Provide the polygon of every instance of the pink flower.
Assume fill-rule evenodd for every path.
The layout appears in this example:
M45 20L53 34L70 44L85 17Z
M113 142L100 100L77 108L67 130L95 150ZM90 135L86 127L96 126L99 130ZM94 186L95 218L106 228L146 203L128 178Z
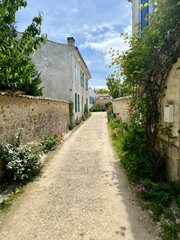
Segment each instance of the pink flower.
M55 131L52 130L50 130L49 133L51 134Z
M143 192L147 192L147 191L143 184L142 184L137 187L137 191L141 193Z

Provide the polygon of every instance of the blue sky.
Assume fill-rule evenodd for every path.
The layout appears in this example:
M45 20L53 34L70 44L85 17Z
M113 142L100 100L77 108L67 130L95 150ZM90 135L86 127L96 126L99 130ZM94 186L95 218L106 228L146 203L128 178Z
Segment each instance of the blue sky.
M109 52L110 48L113 48L124 52L128 47L120 36L121 31L131 33L131 4L126 0L47 0L27 0L27 7L18 11L16 17L18 31L23 31L31 22L32 18L38 14L38 12L42 12L43 16L42 33L47 33L48 39L54 41L62 43L66 43L66 39L71 36L75 38L76 44L82 55L92 75L92 79L89 83L90 86L95 87L101 87L105 86L105 78L114 71L109 67L111 60Z

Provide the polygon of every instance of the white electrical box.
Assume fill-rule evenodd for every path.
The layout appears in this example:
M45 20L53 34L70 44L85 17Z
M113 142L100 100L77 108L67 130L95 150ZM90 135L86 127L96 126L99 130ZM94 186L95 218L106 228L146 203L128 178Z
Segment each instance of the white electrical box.
M173 123L173 104L168 104L164 105L164 122L171 123Z

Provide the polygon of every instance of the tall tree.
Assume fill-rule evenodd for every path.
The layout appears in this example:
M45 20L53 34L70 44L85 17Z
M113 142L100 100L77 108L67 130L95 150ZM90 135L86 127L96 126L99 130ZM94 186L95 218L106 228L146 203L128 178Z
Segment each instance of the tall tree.
M129 94L128 88L127 87L125 83L124 82L122 83L120 82L120 78L116 76L118 75L116 74L112 74L106 79L106 83L110 92L110 96L111 95L113 99L125 96Z
M40 75L32 61L31 57L33 52L40 47L41 43L46 41L46 35L41 35L42 14L40 14L33 18L32 22L22 34L20 38L19 36L18 38L15 26L16 21L15 16L16 12L21 8L27 6L27 2L24 0L1 0L0 3L0 67L0 90L6 90L15 91L19 90L31 95L42 95L42 89L38 87L41 82Z

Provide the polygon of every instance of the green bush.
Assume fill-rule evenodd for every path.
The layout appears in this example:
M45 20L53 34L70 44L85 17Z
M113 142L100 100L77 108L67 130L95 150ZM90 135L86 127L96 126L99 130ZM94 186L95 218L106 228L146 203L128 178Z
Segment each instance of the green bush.
M163 230L162 237L163 240L177 240L179 239L176 229L177 228L173 225L171 225L166 223L162 225Z
M105 108L107 109L112 106L112 102L109 102L105 104Z
M136 126L132 127L128 127L127 131L125 131L122 139L123 147L123 151L131 153L133 152L134 153L140 152L140 150L144 150L145 145L145 141L144 134L141 130L139 126Z
M68 126L69 131L70 130L74 129L75 125L76 124L70 123Z
M43 150L46 152L51 151L55 149L56 149L56 148L63 138L62 133L61 134L58 130L58 132L54 132L52 129L48 134L48 135L45 136L42 142Z
M70 123L68 127L70 131L71 130L75 127L75 125L73 120L74 114L73 110L74 108L74 104L75 103L71 102L69 104L69 115Z
M117 117L113 114L109 114L111 115L108 115L109 127L110 125L111 129L122 128L122 125L120 125L120 119L119 118L115 118Z
M97 112L106 111L106 110L105 106L101 106L97 104L98 105L94 105L90 110L92 112Z
M40 155L39 146L38 144L33 142L25 145L21 144L18 145L20 146L15 146L11 144L5 143L0 145L0 159L3 161L4 165L4 177L6 182L10 182L25 183L31 180L34 176L38 175L40 167Z
M149 180L144 180L142 182L144 186L147 191L143 193L142 194L143 199L146 200L151 201L157 204L163 205L164 206L168 206L172 200L172 196L170 191L171 191L168 185L169 184L163 183L154 183Z
M135 153L130 153L132 154L126 153L125 153L121 160L121 163L124 168L126 171L129 178L134 181L137 182L141 179L143 179L148 178L153 179L154 174L154 168L150 165L144 161Z
M87 115L89 111L87 102L84 107L84 114L86 114Z
M180 196L177 196L176 203L177 208L180 210Z

